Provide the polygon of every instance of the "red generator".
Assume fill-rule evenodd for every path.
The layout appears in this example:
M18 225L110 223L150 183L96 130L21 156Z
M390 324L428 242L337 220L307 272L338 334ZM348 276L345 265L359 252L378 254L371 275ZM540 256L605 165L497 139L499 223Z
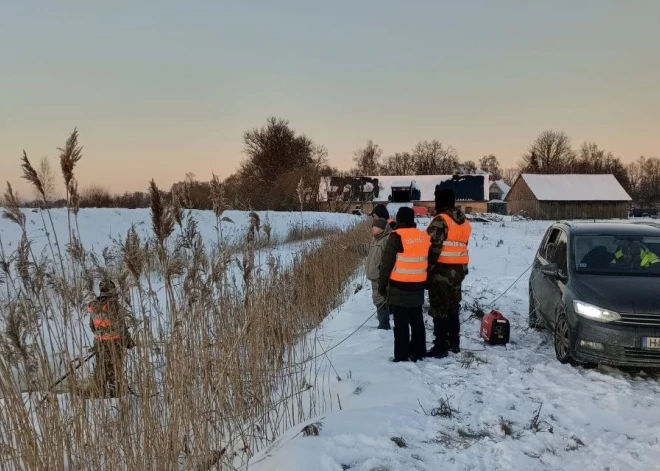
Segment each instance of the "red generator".
M480 335L489 345L505 345L509 342L510 336L510 324L503 314L496 310L493 310L482 318Z

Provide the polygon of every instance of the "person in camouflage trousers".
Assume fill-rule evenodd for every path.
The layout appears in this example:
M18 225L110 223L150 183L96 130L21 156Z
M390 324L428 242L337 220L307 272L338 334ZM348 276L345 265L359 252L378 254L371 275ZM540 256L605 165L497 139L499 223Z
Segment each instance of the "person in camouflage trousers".
M131 318L130 314L119 304L118 295L114 283L104 279L99 286L100 295L90 303L88 310L90 317L89 323L94 336L94 350L96 354L96 364L94 373L95 381L99 393L104 396L117 397L124 394L124 367L127 349L133 348L134 344L126 323L126 318Z
M431 245L429 259L429 296L430 306L429 315L433 317L434 329L434 345L427 355L436 358L447 357L449 351L457 354L460 350L460 303L462 299L462 283L468 272L469 258L467 244L472 230L464 213L455 207L455 195L451 189L442 189L436 192L436 206L437 214L428 227L427 232L431 238Z

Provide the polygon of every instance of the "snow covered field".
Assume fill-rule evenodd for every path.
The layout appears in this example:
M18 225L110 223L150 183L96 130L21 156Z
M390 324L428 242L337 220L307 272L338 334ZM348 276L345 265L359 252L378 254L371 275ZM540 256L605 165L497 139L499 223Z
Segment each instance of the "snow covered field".
M431 359L415 364L389 363L393 351L392 333L377 330L375 317L356 330L373 312L370 290L359 275L352 284L365 286L341 308L331 314L317 332L341 380L331 381L332 412L294 428L254 459L249 468L256 471L299 470L339 471L434 470L657 470L660 459L660 406L660 374L651 371L634 374L611 368L588 369L558 364L548 334L527 330L526 321L528 305L527 274L493 305L504 313L512 323L511 341L507 347L486 347L478 337L479 320L469 319L470 312L462 312L462 353L441 360ZM479 299L487 305L513 283L529 266L548 222L508 222L501 224L473 224L470 273L464 285L464 304ZM306 436L300 431L308 424L314 424L319 436ZM433 340L427 329L427 341ZM432 324L427 316L427 328Z
M100 254L104 248L113 245L114 240L122 240L133 224L140 238L147 238L153 235L149 209L128 210L124 209L81 209L78 217L81 240L86 250L92 250ZM301 213L290 212L258 211L262 226L269 223L272 229L271 235L274 242L280 242L284 240L290 228L302 224ZM224 242L231 246L243 243L250 223L249 211L225 211L222 216L228 218L233 222L223 222L221 227ZM35 251L40 254L47 244L47 237L42 214L45 219L47 231L50 231L50 223L46 214L36 210L24 210L28 236L33 241ZM312 228L319 226L339 228L346 228L355 223L358 218L352 215L332 213L306 212L304 215L304 228ZM198 223L198 226L205 243L210 246L217 242L216 219L213 211L200 211L194 210L190 212ZM8 251L12 251L20 238L20 228L4 218L0 218L0 235ZM51 213L57 235L62 243L68 242L67 213L65 209L52 209Z
M331 314L314 333L327 353L313 367L326 372L318 388L326 391L328 413L293 428L251 460L249 469L258 471L295 470L343 471L430 470L655 470L660 459L660 408L656 405L660 392L660 374L651 371L634 374L611 368L586 369L557 363L548 334L527 330L527 273L491 307L501 310L512 323L511 343L506 347L486 347L478 337L479 321L471 318L469 310L463 310L462 353L442 360L429 359L417 364L389 363L393 347L392 333L377 330L369 285L360 272L351 283L350 292L356 292L341 308ZM528 267L549 222L507 221L503 223L473 224L470 273L464 285L464 303L487 305L507 289ZM116 239L121 240L133 223L142 239L153 234L147 210L82 210L79 217L83 245L99 253ZM289 227L300 222L300 213L259 213L263 224L268 220L278 241L285 238ZM241 243L249 224L248 213L232 212L226 214L234 223L223 223L223 236L231 243ZM344 228L360 220L354 216L306 212L305 224ZM283 262L298 251L310 247L310 241L278 245L257 256L260 268L267 270L266 255L278 256ZM28 230L38 252L46 251L46 236L40 213L26 211ZM215 216L210 212L194 212L201 233L209 248L216 243ZM13 251L21 232L8 221L0 219L0 235L7 251ZM53 211L56 230L61 242L67 239L66 212ZM313 424L319 436L301 434L302 427ZM88 335L84 318L80 318L81 333Z

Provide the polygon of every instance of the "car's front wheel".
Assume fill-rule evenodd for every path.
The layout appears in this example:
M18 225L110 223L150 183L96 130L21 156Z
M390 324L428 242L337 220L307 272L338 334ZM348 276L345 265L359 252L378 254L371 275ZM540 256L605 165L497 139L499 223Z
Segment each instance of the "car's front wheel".
M556 357L560 363L564 364L572 362L573 357L572 353L570 327L566 315L564 311L560 311L557 316L555 324L554 335L554 341Z
M528 322L528 326L532 329L543 329L543 324L540 315L539 305L530 286L529 291L529 305Z

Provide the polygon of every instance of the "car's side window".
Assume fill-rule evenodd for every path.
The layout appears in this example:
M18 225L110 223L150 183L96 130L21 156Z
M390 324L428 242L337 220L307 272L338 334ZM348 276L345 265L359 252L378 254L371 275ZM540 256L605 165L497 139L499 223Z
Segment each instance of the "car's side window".
M560 229L553 229L548 235L543 246L540 248L539 255L543 258L548 261L552 261L556 245L557 238L559 237Z
M568 274L568 240L567 236L565 232L560 230L555 243L555 248L554 253L552 257L549 261L556 263L559 268L564 274Z

